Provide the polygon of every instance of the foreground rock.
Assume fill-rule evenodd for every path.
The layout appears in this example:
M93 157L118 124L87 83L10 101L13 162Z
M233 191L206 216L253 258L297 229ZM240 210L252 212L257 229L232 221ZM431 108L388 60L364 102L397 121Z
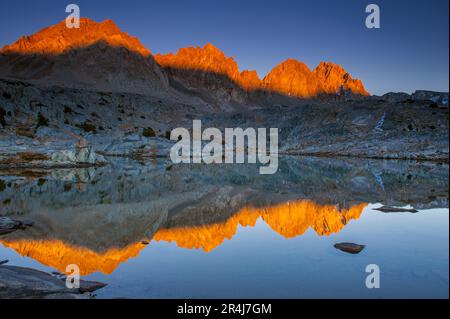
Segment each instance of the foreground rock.
M91 296L87 292L92 292L105 286L105 284L95 282L81 281L79 289L70 289L66 287L65 282L45 272L32 269L14 266L8 266L2 265L0 268L0 299L20 299L24 298L29 299L87 299Z
M334 245L335 248L350 254L357 254L361 252L365 247L365 245L361 245L353 243L347 243L343 242L345 243L338 243Z

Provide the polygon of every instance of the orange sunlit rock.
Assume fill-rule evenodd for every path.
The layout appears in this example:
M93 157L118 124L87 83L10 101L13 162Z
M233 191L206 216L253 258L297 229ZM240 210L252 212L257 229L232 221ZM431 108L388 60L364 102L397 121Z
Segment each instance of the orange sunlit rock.
M66 266L70 264L76 264L80 269L80 275L87 275L96 272L101 272L105 274L109 274L113 272L119 264L128 260L129 258L136 257L145 246L140 243L130 245L124 248L111 248L101 254L87 248L74 246L59 240L10 240L2 239L0 242L5 246L13 249L22 256L30 257L44 265L52 267L65 274Z
M345 90L362 95L369 95L361 81L351 77L341 66L328 62L322 62L312 71L303 63L293 59L289 59L275 67L261 80L256 72L245 70L240 73L237 62L231 57L227 57L223 52L213 45L209 43L202 47L194 47L182 48L175 54L170 53L163 55L159 54L154 57L158 64L167 69L171 70L175 75L184 70L183 77L187 78L187 82L213 89L230 91L229 81L246 92L262 90L300 98L311 98L321 94L335 94ZM80 18L80 28L67 28L64 21L44 29L31 36L22 37L14 43L0 50L0 54L24 54L57 55L101 43L114 47L122 47L151 59L151 52L141 44L139 40L120 30L112 20L107 20L98 23L87 18Z
M319 205L311 201L294 201L266 209L261 215L262 219L275 231L286 238L292 238L303 234L309 228L313 229L319 236L328 235L339 232L350 220L359 218L363 210L368 205L364 204L360 204L347 209L339 209L334 205Z
M245 70L240 73L239 79L239 83L242 88L246 91L250 91L255 90L262 89L262 83L256 71L254 70Z
M11 45L4 47L0 52L1 53L40 54L60 54L71 50L90 46L98 42L103 42L114 47L124 47L131 51L147 56L151 55L150 51L144 47L138 39L130 36L126 33L121 31L112 20L107 20L98 23L87 18L80 18L80 28L67 28L64 21L41 30L33 35L21 37L20 39Z
M208 77L215 76L217 81L219 76L224 76L247 91L259 88L261 83L256 71L244 71L240 74L238 65L232 57L228 57L220 50L212 44L208 43L203 47L194 47L182 48L175 54L170 53L165 55L157 54L154 59L164 68L168 68L175 72L180 70L195 71L202 75L195 74L194 76L205 82L209 81Z
M321 85L321 92L329 94L337 93L341 89L348 90L356 94L367 96L370 94L365 90L362 80L354 79L339 65L329 62L322 62L314 69L313 73L316 78Z
M239 225L253 227L260 216L259 211L249 208L244 208L225 222L224 223L189 227L166 229L159 229L153 237L155 241L175 242L180 247L190 249L203 249L206 253L221 245L225 239L230 239L234 236Z
M179 247L191 249L202 249L208 252L219 246L226 239L231 239L234 235L239 225L244 227L253 226L260 217L275 231L286 238L290 238L301 235L310 227L320 236L339 232L350 220L359 218L366 204L362 204L354 206L349 209L339 209L333 205L319 205L311 201L305 200L284 203L276 206L265 208L254 208L248 207L244 208L234 215L224 223L192 227L188 227L167 229L161 229L154 235L153 240L160 241L175 242Z
M232 57L228 57L214 45L209 43L202 47L194 47L182 48L175 54L171 53L164 55L159 54L155 56L156 61L163 67L172 70L176 75L181 71L195 71L194 77L206 83L211 82L210 76L225 76L233 82L241 87L244 91L249 92L261 89L294 97L303 98L311 98L323 94L335 94L344 89L358 95L369 95L360 80L354 79L339 65L328 62L321 62L313 72L302 62L292 59L288 59L275 67L261 80L256 72L247 70L239 72L238 64ZM186 77L186 73L181 75Z
M208 43L203 48L199 47L192 47L182 48L175 54L170 53L165 55L159 54L155 56L156 61L162 66L177 69L186 69L203 71L207 71L228 76L232 80L237 80L239 73L238 66L234 59L225 55L225 54L212 44Z
M295 97L308 98L314 97L321 93L319 83L314 75L306 64L293 59L289 59L273 68L263 80L263 84L265 89Z

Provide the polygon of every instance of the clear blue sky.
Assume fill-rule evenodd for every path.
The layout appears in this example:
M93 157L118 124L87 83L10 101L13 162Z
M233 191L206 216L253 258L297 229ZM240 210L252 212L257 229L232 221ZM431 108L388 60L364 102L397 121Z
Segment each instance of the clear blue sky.
M0 5L0 46L11 43L23 35L30 35L44 27L57 23L66 17L65 6L70 3L77 3L81 9L81 16L96 20L113 19L122 30L136 36L154 53L165 53L185 46L200 45L211 42L236 59L241 69L256 69L261 78L274 66L287 58L294 58L304 62L312 69L321 61L330 61L341 64L355 77L362 79L367 89L374 94L382 94L389 91L400 91L411 92L417 89L427 89L439 91L448 91L449 83L449 0L322 0L308 1L294 0L260 1L172 0L158 1L130 0L122 1L88 0L59 1L53 0L27 1L17 0L13 1L2 1ZM381 29L366 29L365 24L365 6L371 3L377 3L381 9Z

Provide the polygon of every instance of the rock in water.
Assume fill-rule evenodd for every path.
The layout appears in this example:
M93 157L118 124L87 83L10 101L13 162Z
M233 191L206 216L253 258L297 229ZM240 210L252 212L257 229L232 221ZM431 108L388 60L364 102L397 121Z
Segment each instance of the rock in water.
M365 247L365 245L361 245L353 243L347 243L343 242L345 243L338 243L334 245L335 248L348 253L353 254L357 254L361 252Z
M387 213L406 212L412 213L416 213L418 212L416 209L412 208L404 208L385 206L383 206L381 207L373 209L376 210Z

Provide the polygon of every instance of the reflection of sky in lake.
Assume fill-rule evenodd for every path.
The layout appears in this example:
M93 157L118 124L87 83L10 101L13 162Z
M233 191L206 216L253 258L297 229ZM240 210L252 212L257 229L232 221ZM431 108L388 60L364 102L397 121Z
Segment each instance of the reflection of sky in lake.
M197 297L287 297L357 297L368 298L391 297L401 298L416 297L437 297L448 298L449 237L448 209L430 209L415 214L405 213L387 214L371 210L369 206L357 220L351 220L340 232L327 236L319 236L309 228L303 235L287 239L271 229L267 223L259 219L254 227L239 227L235 235L207 253L201 249L185 249L164 241L153 241L139 252L138 256L120 264L111 275L95 273L84 278L108 283L108 287L97 291L98 297L178 297L182 298ZM0 247L0 259L10 259L10 264L50 270L32 259L20 256L11 249ZM368 290L365 286L365 267L369 264L378 264L381 270L381 288ZM354 242L367 246L359 255L350 255L335 249L333 245L338 242Z

